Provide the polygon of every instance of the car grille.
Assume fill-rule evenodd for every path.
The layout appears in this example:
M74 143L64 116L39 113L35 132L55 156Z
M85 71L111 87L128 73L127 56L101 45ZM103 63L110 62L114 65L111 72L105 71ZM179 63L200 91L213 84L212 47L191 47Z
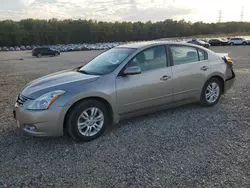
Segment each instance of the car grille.
M26 97L20 94L19 94L17 98L17 101L16 101L19 106L22 106L29 98Z

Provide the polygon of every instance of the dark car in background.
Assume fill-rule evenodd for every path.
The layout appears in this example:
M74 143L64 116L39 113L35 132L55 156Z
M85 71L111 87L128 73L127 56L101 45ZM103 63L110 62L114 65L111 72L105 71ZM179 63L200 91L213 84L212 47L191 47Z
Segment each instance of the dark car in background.
M32 56L40 57L43 56L56 56L60 55L60 51L46 47L42 47L38 48L35 48L32 52Z
M189 41L186 43L194 44L205 47L205 48L209 48L210 46L211 45L207 42L201 40L195 39L193 39Z
M211 39L210 41L209 39L209 44L212 46L224 46L228 45L228 41L227 40L219 39Z

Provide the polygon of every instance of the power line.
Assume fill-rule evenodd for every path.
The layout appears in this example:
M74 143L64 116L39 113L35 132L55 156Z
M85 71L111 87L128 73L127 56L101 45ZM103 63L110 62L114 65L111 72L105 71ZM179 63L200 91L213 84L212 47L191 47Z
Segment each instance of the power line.
M241 22L243 22L244 18L244 5L241 10L240 19Z
M223 11L219 10L218 15L218 22L221 22L222 20L222 12Z

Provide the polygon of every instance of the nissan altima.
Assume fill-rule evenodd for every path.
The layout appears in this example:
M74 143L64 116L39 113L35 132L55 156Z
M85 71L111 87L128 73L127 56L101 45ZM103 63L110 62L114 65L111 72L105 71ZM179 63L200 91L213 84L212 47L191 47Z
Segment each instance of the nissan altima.
M233 63L227 54L219 54L200 46L185 43L163 42L152 42L131 43L112 48L98 56L83 66L45 76L33 81L21 90L17 97L14 107L14 116L18 125L25 133L35 136L62 136L66 134L79 141L90 141L100 136L104 131L106 127L112 124L116 124L122 119L184 104L198 102L202 105L209 107L217 104L222 94L232 87L235 78L235 74L233 70Z

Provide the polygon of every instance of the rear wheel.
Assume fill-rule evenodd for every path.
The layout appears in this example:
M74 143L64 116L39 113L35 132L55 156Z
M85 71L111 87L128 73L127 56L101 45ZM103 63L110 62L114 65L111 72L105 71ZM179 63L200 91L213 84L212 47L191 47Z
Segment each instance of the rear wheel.
M222 88L222 84L220 80L216 78L210 78L205 84L202 91L201 95L200 100L201 105L206 106L213 106L217 104L221 96L223 87Z
M233 44L231 41L230 46L234 46L234 42Z
M68 134L75 140L78 141L85 141L87 142L92 140L100 136L104 131L108 124L109 124L110 120L106 106L104 104L97 100L87 100L81 102L75 106L70 111L66 118L66 125Z
M43 55L40 53L38 53L37 56L39 58Z
M60 54L57 52L56 51L55 56L58 56Z
M246 45L248 43L244 42L243 41L243 45Z

